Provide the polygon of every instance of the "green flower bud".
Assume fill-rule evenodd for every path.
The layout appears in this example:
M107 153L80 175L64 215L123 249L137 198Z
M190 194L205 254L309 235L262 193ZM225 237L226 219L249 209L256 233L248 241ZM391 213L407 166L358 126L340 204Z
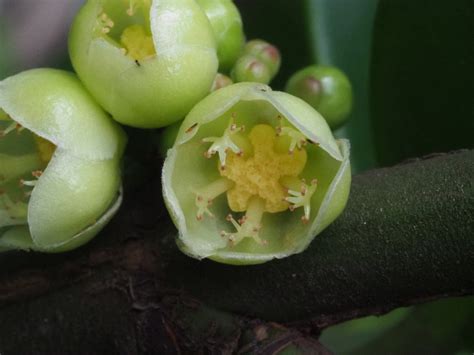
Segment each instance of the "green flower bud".
M248 41L244 49L245 53L255 56L257 58L267 66L273 78L278 72L280 68L281 62L281 56L278 48L267 42L259 39Z
M0 250L21 249L48 252L60 252L70 250L84 244L96 235L114 215L121 203L120 160L125 145L125 136L122 130L106 115L85 90L80 82L73 74L53 69L35 69L15 75L0 82Z
M173 148L168 151L163 170L162 182L165 202L179 233L178 245L184 253L199 259L206 258L229 264L259 264L275 258L281 258L303 251L315 236L330 224L342 212L348 197L350 185L349 143L344 140L336 141L324 119L304 101L285 93L272 91L268 86L254 83L241 83L229 86L213 93L196 105L183 122Z
M145 128L162 127L182 119L197 102L208 94L216 74L218 65L214 35L210 23L201 7L193 0L88 0L77 16L72 26L69 41L70 56L74 67L80 78L97 101L119 122L132 126Z
M223 72L228 72L233 66L240 54L244 45L245 41L241 16L239 11L232 0L196 0L203 9L209 19L217 41L217 52L219 60L219 70Z
M234 67L231 73L232 79L236 82L254 82L258 83L267 84L271 81L272 75L268 67L264 63L254 56L248 54L239 58Z
M238 59L233 68L231 74L232 79L236 82L253 82L267 84L275 77L279 70L281 62L280 54L277 48L267 42L260 40L252 40L247 43L244 49L242 56Z
M295 73L288 81L285 91L303 99L319 112L326 120L332 129L336 129L345 123L352 109L352 90L350 82L343 72L338 69L333 67L317 66L310 66Z

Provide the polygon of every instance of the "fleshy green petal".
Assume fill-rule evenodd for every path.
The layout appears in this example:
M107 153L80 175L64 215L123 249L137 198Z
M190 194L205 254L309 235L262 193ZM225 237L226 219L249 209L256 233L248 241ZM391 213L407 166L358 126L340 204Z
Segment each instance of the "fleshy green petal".
M120 183L120 175L118 158L104 161L90 161L72 156L66 151L57 149L55 155L38 181L32 193L29 204L28 221L34 243L40 248L45 249L56 248L69 242L73 236L90 226L94 225L100 217L108 208L116 198Z
M92 159L110 159L123 149L125 138L122 131L102 110L89 95L75 75L64 71L52 69L34 69L9 77L0 83L0 107L6 112L17 122L37 135L46 139L62 149L66 149L76 156Z
M20 226L11 228L3 232L3 235L0 231L0 252L12 250L37 251L41 252L56 253L68 251L72 250L88 242L102 230L119 209L122 201L122 192L120 191L117 198L107 211L92 225L70 238L68 242L59 246L50 248L41 248L33 242L28 226Z
M0 232L0 252L12 250L22 250L26 251L33 250L35 247L30 235L29 231L28 226L19 226L11 228L7 230L2 234Z

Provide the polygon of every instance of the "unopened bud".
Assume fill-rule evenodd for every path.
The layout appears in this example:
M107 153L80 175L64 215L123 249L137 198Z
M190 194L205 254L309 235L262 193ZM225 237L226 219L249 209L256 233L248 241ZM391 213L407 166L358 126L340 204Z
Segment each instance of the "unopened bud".
M248 41L245 47L244 52L247 54L251 54L257 58L267 66L273 78L278 72L280 67L281 61L281 56L278 48L271 44L265 41L258 39Z
M256 57L252 55L244 55L237 61L231 73L232 79L236 82L253 82L265 84L269 83L273 77L270 70L267 65L260 60Z
M300 97L314 108L325 118L329 125L333 130L339 127L345 123L352 109L352 90L350 82L344 73L335 67L315 66L308 67L297 72L291 77L287 83L285 91L293 95Z

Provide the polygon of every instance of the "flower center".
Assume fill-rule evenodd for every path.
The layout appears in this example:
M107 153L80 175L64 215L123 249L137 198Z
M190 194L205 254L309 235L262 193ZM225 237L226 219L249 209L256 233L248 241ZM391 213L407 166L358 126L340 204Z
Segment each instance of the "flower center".
M202 139L203 143L212 143L204 155L207 159L218 155L218 168L221 178L204 187L194 191L196 196L195 203L198 209L197 214L198 220L203 220L205 213L210 217L215 217L209 208L212 204L213 199L226 192L230 211L246 213L237 221L229 214L226 219L237 230L233 233L222 231L221 236L227 239L231 246L235 245L245 238L251 238L258 244L265 245L266 241L259 236L259 232L263 228L262 221L263 213L277 213L302 207L304 211L302 220L305 224L309 221L311 210L310 204L317 187L317 181L313 180L310 185L306 185L305 180L300 177L306 165L307 159L306 145L307 141L305 136L294 128L286 126L275 129L267 124L261 124L254 126L248 135L244 135L244 127L238 127L232 119L221 137L210 137Z
M149 15L151 4L151 0L127 0L122 2L122 8L120 13L116 13L116 8L109 11L105 9L100 14L98 18L98 31L100 35L108 38L114 44L121 48L122 53L128 56L136 61L137 65L141 65L139 61L155 56L156 53L151 33ZM105 7L110 6L116 6L116 0L105 3Z
M50 142L25 129L19 124L5 114L0 120L0 228L6 225L19 224L26 223L27 209L28 200L31 193L31 187L34 187L43 170L47 165L53 156L56 146ZM24 144L32 147L24 151Z
M290 155L287 150L278 151L278 142L284 139L276 136L276 132L271 126L262 124L254 127L248 136L253 149L253 156L247 157L230 152L227 157L225 169L220 170L221 175L235 182L235 187L229 190L227 194L230 209L235 212L242 212L247 211L250 197L256 196L265 201L265 212L275 213L289 209L289 203L284 199L287 195L287 188L281 184L280 179L287 177L297 177L302 171L306 165L307 155L304 149L296 150Z

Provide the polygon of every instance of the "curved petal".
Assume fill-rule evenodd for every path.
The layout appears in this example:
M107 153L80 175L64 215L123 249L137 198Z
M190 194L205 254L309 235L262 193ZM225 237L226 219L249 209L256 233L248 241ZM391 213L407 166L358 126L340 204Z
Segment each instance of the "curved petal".
M117 193L120 183L119 163L118 158L104 161L90 161L72 156L66 151L57 148L54 156L47 168L39 179L32 193L28 208L28 222L34 243L40 248L45 249L56 248L70 242L73 236L90 226L95 224L116 198Z
M0 107L6 112L17 122L36 134L48 140L60 148L70 150L75 156L91 159L110 159L123 149L125 138L123 131L102 110L89 95L74 74L59 70L42 68L26 71L8 78L0 83Z
M36 251L52 253L57 253L72 250L88 242L102 230L116 213L121 205L122 199L122 193L121 191L115 201L105 213L99 218L97 222L75 235L66 243L56 247L50 248L42 248L37 246L33 241L31 237L30 231L27 225L10 228L3 233L0 233L0 252L12 250Z
M35 247L30 235L29 231L28 226L24 225L25 226L19 226L8 229L4 233L0 233L0 252L8 251L13 250L23 250L25 251L34 250Z

